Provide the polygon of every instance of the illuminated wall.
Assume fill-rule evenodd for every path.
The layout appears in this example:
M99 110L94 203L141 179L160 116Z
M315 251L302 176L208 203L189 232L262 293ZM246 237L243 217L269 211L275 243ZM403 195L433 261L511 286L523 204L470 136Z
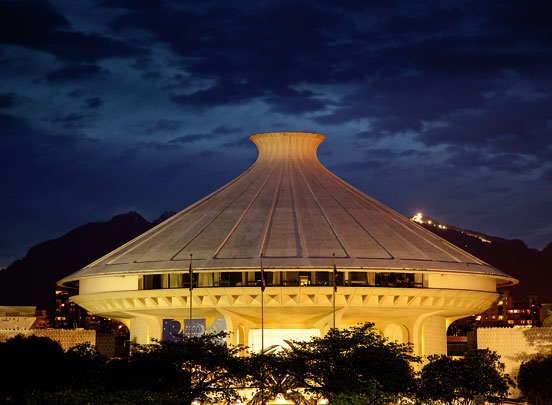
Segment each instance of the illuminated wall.
M320 333L318 329L264 329L264 349L277 345L287 347L286 340L293 340L302 341L309 340L313 337L319 337ZM252 352L260 352L262 347L261 329L253 329L249 331L249 345Z

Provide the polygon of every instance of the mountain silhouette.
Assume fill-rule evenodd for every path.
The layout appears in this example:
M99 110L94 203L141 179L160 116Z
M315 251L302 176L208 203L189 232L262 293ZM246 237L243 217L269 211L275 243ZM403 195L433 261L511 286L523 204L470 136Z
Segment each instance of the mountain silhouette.
M508 289L516 296L537 295L540 302L552 302L552 241L541 251L529 248L522 240L516 239L510 240L486 235L476 231L466 230L447 225L440 228L438 222L432 220L432 223L422 222L422 226L455 245L493 266L518 279L520 284Z
M17 260L0 272L0 305L34 305L45 310L54 299L55 294L56 282L62 278L76 271L151 228L154 225L135 212L130 212L125 214L118 215L106 222L93 222L76 228L61 237L38 244L32 247L23 258Z
M79 227L58 238L41 243L31 248L23 258L17 260L5 269L0 271L0 305L34 305L42 309L48 308L54 300L57 281L87 265L175 214L171 212L164 213L157 219L150 223L135 211L118 215L106 222L93 222ZM475 231L464 230L450 225L444 226L435 221L420 223L424 227L477 257L520 280L519 286L510 288L516 296L538 295L542 302L552 302L552 242L542 251L528 248L524 242L516 239L512 240L488 236Z

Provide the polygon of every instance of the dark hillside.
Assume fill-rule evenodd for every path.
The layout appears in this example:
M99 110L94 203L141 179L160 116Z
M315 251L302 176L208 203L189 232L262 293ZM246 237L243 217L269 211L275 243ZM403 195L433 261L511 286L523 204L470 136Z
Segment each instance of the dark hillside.
M107 222L94 222L81 226L58 238L41 243L31 248L23 258L16 261L4 270L0 271L0 297L1 305L35 305L40 308L46 308L53 300L56 282L62 278L83 267L151 228L152 224L135 212L115 216Z
M444 229L425 223L421 225L457 246L495 267L516 278L520 281L518 286L511 288L512 292L517 296L538 295L541 302L552 302L552 242L542 251L529 248L523 241L515 239L511 240L484 235L471 231L463 231L457 228L450 228ZM489 240L487 242L481 239Z

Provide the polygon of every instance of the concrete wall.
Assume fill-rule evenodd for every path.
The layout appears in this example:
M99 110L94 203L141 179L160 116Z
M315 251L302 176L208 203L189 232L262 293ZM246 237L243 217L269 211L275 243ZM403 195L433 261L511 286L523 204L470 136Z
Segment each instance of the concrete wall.
M546 327L544 328L481 328L477 329L477 348L495 351L501 356L501 360L505 365L506 371L514 380L519 371L519 367L523 361L529 360L538 353L550 352L552 348L552 327ZM520 395L519 390L512 390L511 395L515 397Z
M46 337L56 341L60 344L64 351L76 345L84 343L89 343L92 345L96 345L96 330L77 330L55 329L30 329L32 330L22 331L0 330L0 342L4 342L20 334L27 337L32 335L42 337Z
M27 337L32 335L42 337L46 337L58 342L65 351L78 344L88 343L95 346L99 353L104 356L115 357L115 336L108 333L98 333L94 330L56 329L32 329L24 331L6 330L0 329L0 342L4 342L18 335L22 335Z
M424 278L428 282L424 285L429 288L465 289L467 290L496 292L496 279L490 277L473 275L445 274L441 274L425 273Z
M110 291L121 291L138 290L138 275L130 275L128 276L109 276L111 277L84 278L79 281L79 294L87 294Z
M423 355L428 356L434 354L439 354L447 355L446 325L446 321L445 317L439 316L432 316L425 320L423 328Z

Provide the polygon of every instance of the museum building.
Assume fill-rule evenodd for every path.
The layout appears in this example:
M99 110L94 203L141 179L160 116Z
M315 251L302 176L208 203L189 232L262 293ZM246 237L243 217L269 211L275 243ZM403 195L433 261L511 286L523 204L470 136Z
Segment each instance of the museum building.
M300 339L323 335L332 327L345 328L369 321L387 337L400 342L412 342L417 355L446 354L446 330L454 320L483 312L501 298L496 288L516 284L517 280L460 249L375 200L334 175L317 160L317 147L326 138L322 134L298 132L258 133L250 137L259 150L257 161L239 177L145 233L59 282L63 286L78 287L78 295L71 297L74 302L95 314L119 320L129 327L132 341L146 344L153 339L172 339L174 333L201 333L225 330L231 333L229 340L259 350L261 346L261 323L264 331L264 347L282 343L284 339ZM261 265L266 288L261 288ZM192 288L190 292L190 266L192 270Z

